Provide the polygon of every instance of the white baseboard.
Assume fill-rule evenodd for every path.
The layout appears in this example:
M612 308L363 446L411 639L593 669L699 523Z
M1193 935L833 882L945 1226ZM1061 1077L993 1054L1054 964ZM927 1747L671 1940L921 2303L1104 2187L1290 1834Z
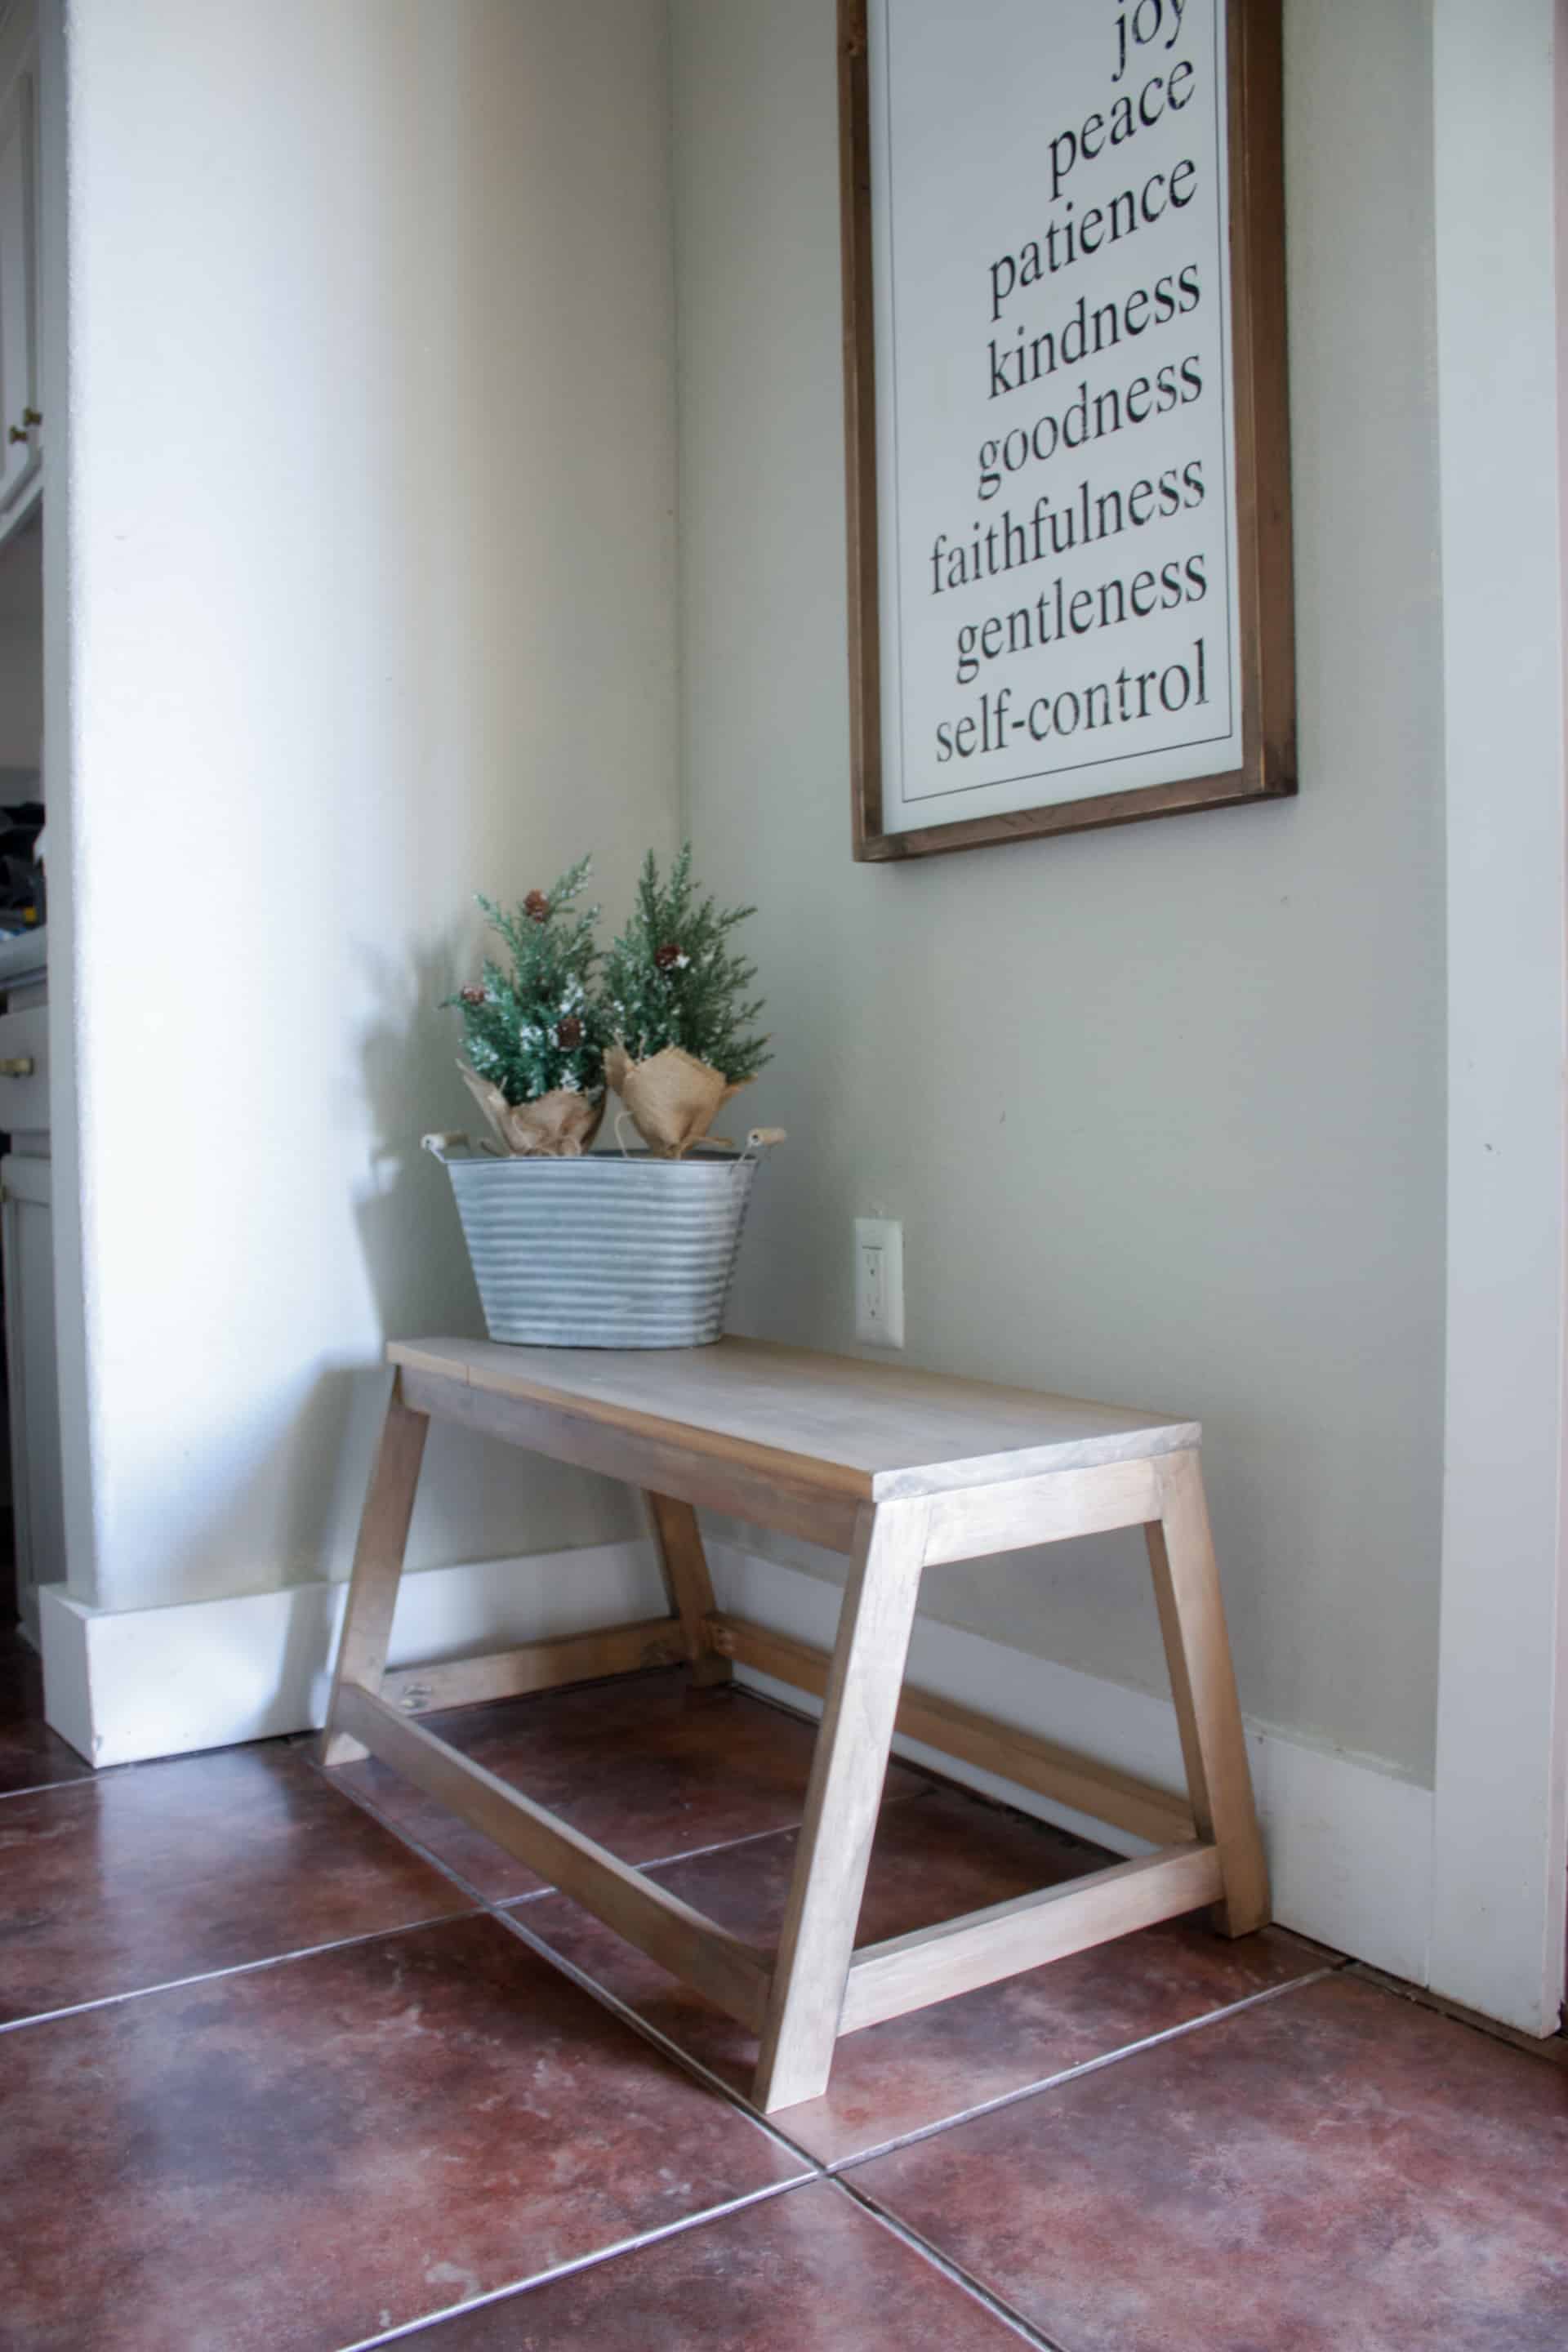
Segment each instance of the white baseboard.
M1415 1983L1427 1982L1434 1794L1375 1762L1321 1748L1248 1721L1247 1733L1252 1771L1270 1865L1276 1918L1284 1925ZM1184 1786L1179 1738L1172 1704L923 1618L916 1622L909 1669L910 1682L1171 1789ZM721 1607L821 1647L832 1643L840 1598L837 1586L713 1540L708 1549ZM1128 1854L1149 1850L1139 1842L999 1778L900 1737L897 1751L1015 1806ZM820 1714L820 1702L795 1687L742 1667L741 1680L804 1710Z
M282 1735L319 1726L324 1720L330 1670L347 1588L342 1582L316 1581L258 1594L122 1613L93 1610L71 1599L62 1584L42 1589L41 1612L47 1720L78 1752L100 1768ZM452 1657L663 1613L668 1605L650 1544L632 1541L412 1573L402 1583L388 1657L394 1665Z

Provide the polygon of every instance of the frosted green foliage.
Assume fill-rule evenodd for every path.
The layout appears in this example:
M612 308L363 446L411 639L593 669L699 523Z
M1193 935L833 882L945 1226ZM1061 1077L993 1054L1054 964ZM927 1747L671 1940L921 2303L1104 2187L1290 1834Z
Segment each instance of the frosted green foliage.
M604 1018L593 991L598 906L580 909L576 903L589 876L592 862L586 856L563 875L548 894L535 889L510 913L481 896L477 900L510 953L510 969L487 958L480 979L445 1002L460 1011L467 1059L479 1076L498 1087L510 1105L521 1106L557 1088L595 1097L604 1088L603 1055L607 1037Z
M642 869L633 913L605 958L600 993L607 1035L620 1038L634 1061L642 1061L668 1046L679 1047L715 1068L733 1083L753 1076L770 1058L766 1036L752 1033L763 1006L761 999L743 1001L756 967L732 952L728 942L734 928L756 910L751 907L720 909L710 896L699 898L691 879L691 846L684 845L662 884L651 851Z

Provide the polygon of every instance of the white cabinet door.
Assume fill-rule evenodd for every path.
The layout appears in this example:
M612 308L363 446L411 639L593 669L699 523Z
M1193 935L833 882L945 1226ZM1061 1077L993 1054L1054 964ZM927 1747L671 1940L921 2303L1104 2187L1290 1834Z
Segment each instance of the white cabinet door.
M37 260L34 85L31 74L18 73L0 107L0 510L12 504L32 478L40 463L37 398Z
M38 1587L65 1579L65 1541L55 1324L50 1160L13 1155L0 1162L5 1198L0 1213L0 1240L3 1244L18 1612L35 1642L38 1639Z

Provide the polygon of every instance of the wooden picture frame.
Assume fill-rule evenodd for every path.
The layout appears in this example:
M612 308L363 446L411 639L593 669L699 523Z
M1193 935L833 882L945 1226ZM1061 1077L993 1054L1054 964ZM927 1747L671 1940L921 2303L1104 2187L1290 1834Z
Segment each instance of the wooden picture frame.
M1284 254L1281 0L1224 0L1227 71L1231 358L1236 566L1234 580L1242 758L1223 772L996 814L893 830L884 824L883 673L879 569L884 515L878 461L878 383L868 0L837 0L853 840L855 859L879 863L1292 795L1297 792L1293 600Z

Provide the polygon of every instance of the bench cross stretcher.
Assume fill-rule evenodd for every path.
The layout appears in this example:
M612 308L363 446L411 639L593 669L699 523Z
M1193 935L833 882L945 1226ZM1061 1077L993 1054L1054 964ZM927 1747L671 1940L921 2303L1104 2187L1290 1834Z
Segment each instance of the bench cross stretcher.
M837 2037L1206 1905L1222 1933L1243 1935L1268 1919L1268 1894L1201 1475L1198 1425L1146 1413L729 1338L703 1349L634 1352L541 1349L442 1339L393 1344L394 1385L363 1513L323 1743L329 1768L371 1751L759 2035L755 2103L773 2112L824 2093ZM820 1696L824 1703L791 1892L777 1949L759 1951L437 1738L417 1718L435 1711L683 1660L700 1683L726 1681L737 1661ZM925 1568L1126 1526L1144 1528L1188 1784L1184 1798L904 1684L905 1657ZM519 1446L625 1480L646 1494L672 1613L482 1656L387 1672L387 1647L429 1421L454 1421ZM1153 1843L1153 1853L910 1935L855 1949L861 1897L894 1729ZM696 1517L700 1506L804 1537L849 1556L837 1637L831 1654L717 1610Z

